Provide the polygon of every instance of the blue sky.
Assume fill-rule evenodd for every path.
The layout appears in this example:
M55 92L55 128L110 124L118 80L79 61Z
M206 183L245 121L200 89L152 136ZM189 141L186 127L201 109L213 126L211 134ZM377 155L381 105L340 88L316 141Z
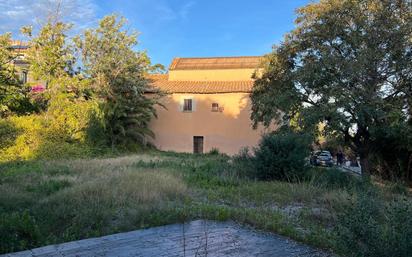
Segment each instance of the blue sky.
M107 14L116 13L128 19L128 28L136 30L141 33L139 37L140 44L139 48L147 50L154 63L161 63L168 66L173 57L233 56L246 55L261 55L271 51L271 46L281 41L284 34L294 28L295 8L308 4L309 0L258 0L252 1L238 0L121 0L62 0L67 20L74 23L78 31L89 26L95 26L97 20ZM0 0L0 34L9 31L14 32L15 37L19 37L17 32L20 26L30 23L38 23L57 0Z

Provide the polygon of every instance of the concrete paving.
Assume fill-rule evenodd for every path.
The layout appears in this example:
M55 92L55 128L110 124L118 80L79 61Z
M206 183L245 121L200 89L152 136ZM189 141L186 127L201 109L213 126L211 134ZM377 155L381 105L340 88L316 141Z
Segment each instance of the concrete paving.
M178 256L215 257L219 256L226 257L266 256L277 257L326 257L332 255L295 242L284 237L268 233L258 232L238 225L232 222L219 222L200 220L187 223L164 226L94 238L43 247L21 252L8 254L0 256L6 257L80 257L85 256L89 257L114 256L118 257L135 256L171 257Z

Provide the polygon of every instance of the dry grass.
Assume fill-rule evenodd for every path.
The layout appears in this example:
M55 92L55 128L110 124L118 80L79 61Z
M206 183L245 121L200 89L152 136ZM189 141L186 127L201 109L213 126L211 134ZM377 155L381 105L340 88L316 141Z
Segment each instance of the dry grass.
M1 249L18 250L25 249L21 242L29 242L35 246L96 236L174 222L178 219L176 212L181 206L188 192L188 188L182 177L160 169L149 169L131 165L142 160L153 160L145 156L138 158L133 156L116 159L39 162L33 164L33 170L26 167L24 173L20 167L0 175L0 216L5 222L4 229L13 229L16 225L13 217L24 211L30 216L27 222L22 223L24 233L16 239L0 233Z
M96 172L86 172L79 176L71 177L72 186L55 194L54 197L59 198L71 199L68 201L83 203L83 202L100 204L103 202L107 205L111 206L122 207L132 204L144 204L157 203L169 200L174 200L184 195L187 189L186 185L181 179L174 176L163 171L143 170L134 170L130 168L124 169L117 169L113 171L104 170Z

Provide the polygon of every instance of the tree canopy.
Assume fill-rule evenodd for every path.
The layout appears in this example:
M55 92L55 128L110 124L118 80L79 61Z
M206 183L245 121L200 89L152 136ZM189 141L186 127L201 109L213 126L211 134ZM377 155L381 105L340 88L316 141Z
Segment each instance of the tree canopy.
M374 138L373 132L378 128L390 127L394 124L406 124L410 119L412 99L412 9L411 1L405 0L322 0L318 3L313 3L297 10L296 29L287 34L283 42L268 55L263 75L256 80L252 96L252 121L268 125L273 121L279 121L282 117L287 123L291 120L297 120L300 128L314 132L320 123L324 124L324 132L342 138L361 158L363 170L369 172L369 159Z
M27 64L31 78L37 83L45 85L45 90L37 91L30 88L34 82L23 85L16 75L13 60L16 55L11 46L11 34L0 35L0 116L16 114L29 114L35 110L40 116L44 115L47 120L58 121L59 126L71 120L73 124L80 124L73 131L63 128L59 128L69 141L78 136L72 136L80 131L94 134L93 139L99 145L103 142L108 143L113 147L135 147L146 142L146 136L155 137L148 127L151 119L156 116L155 105L162 94L151 88L146 75L151 72L165 69L160 65L151 65L150 59L145 51L137 51L137 33L124 28L126 20L115 15L105 16L99 23L98 27L85 30L83 34L73 37L69 35L72 25L63 22L58 9L54 15L50 15L41 27L33 30L31 26L22 27L22 33L28 37L28 48L25 52L24 60ZM32 107L30 111L22 111L18 112L23 102L17 98L25 100ZM145 94L150 91L150 98ZM79 106L79 111L74 107Z
M144 143L147 135L154 137L154 134L148 129L148 125L152 117L156 115L154 106L157 102L156 94L152 97L148 97L143 94L150 90L149 84L145 76L151 69L150 60L145 52L134 51L134 49L137 45L137 33L124 30L125 19L113 15L102 18L97 29L89 29L85 31L84 35L75 39L76 44L81 54L84 67L85 76L91 79L93 87L99 98L103 100L102 105L105 118L105 129L109 136L112 146L118 144L132 141Z

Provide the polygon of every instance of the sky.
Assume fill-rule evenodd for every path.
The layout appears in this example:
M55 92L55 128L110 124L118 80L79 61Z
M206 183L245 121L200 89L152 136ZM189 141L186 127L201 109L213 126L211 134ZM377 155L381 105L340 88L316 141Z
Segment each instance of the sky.
M175 57L251 56L260 55L270 52L273 45L282 41L284 34L294 29L295 9L308 4L311 0L147 0L5 0L0 0L0 34L7 32L12 32L14 38L22 39L19 30L21 26L29 24L39 25L57 1L61 1L65 20L74 24L72 34L80 33L85 28L96 26L98 20L104 16L113 13L123 16L128 20L127 29L139 31L139 50L146 50L154 63L160 63L168 67L171 61Z

